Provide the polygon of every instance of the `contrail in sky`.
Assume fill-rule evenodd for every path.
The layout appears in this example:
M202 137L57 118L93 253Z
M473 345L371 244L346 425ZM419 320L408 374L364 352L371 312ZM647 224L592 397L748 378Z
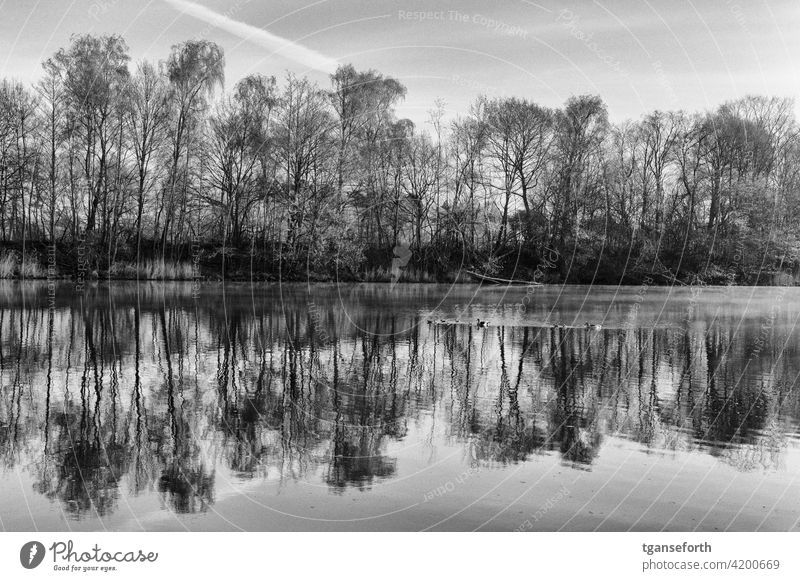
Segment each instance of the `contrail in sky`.
M194 2L186 0L165 0L165 2L180 11L193 17L250 42L257 44L289 59L312 69L324 72L329 74L334 72L339 64L336 60L288 39L278 36L258 27L238 21Z

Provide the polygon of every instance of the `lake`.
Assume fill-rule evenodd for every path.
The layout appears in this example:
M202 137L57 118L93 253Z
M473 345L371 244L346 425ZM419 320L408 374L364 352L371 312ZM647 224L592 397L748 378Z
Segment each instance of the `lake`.
M713 531L800 530L800 399L795 388L800 374L800 289L711 287L484 287L465 285L210 284L124 282L88 285L78 293L73 283L0 282L0 528L10 531L291 530Z

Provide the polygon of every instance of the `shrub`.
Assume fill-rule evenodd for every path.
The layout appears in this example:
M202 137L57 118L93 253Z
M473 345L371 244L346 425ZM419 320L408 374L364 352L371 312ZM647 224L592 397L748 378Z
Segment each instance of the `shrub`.
M6 279L14 276L17 269L17 261L16 254L12 251L0 253L0 278Z

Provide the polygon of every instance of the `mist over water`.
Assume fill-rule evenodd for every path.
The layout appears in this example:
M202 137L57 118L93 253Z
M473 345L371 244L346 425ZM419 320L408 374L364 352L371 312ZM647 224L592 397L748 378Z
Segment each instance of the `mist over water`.
M540 287L531 294L524 288L429 285L282 285L121 283L89 285L79 294L68 284L56 286L52 304L46 283L0 283L0 517L5 530L422 530L797 530L800 516L800 398L795 387L800 370L800 290L783 288L682 288Z

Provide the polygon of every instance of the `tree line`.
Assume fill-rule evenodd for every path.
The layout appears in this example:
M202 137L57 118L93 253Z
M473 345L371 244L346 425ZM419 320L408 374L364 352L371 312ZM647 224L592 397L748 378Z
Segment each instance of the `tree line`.
M117 276L238 274L247 270L265 276L306 276L380 280L399 276L408 280L455 279L470 271L490 276L576 282L630 282L646 278L662 282L768 282L795 269L800 191L800 136L792 99L748 95L706 112L655 111L635 120L611 123L604 100L594 95L573 96L557 109L523 98L478 96L465 114L446 122L444 102L436 101L423 128L395 114L407 91L391 76L342 64L323 87L300 76L250 75L224 90L224 52L208 40L190 40L174 46L163 61L133 63L121 36L78 35L44 62L42 78L31 87L10 79L0 81L0 275L36 275L48 260L53 271L66 276L80 269ZM401 271L390 267L396 256L406 256Z

